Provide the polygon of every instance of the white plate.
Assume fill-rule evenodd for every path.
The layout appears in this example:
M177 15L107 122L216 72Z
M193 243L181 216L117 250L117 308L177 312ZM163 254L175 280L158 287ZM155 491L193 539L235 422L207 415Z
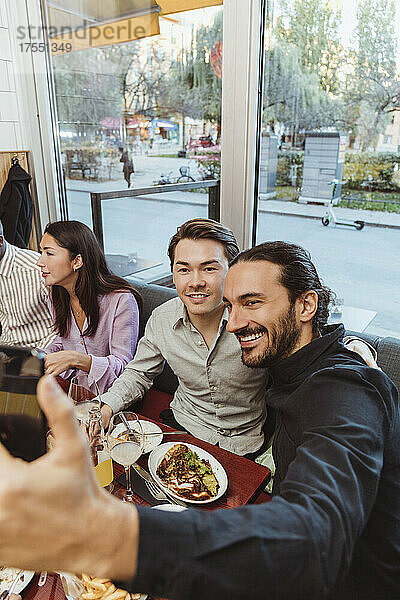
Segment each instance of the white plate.
M141 424L144 435L144 447L143 454L150 452L160 444L161 444L163 437L162 431L155 423L148 421L140 420L140 424ZM117 438L119 434L126 430L124 423L119 423L114 430L113 436ZM154 435L146 436L147 433L157 433L160 435ZM131 428L135 430L135 423L133 423Z
M17 576L21 573L22 569L13 568L7 567L0 567L0 594L6 590L9 590L13 582ZM25 570L23 580L19 581L15 588L14 588L13 592L17 594L24 590L26 586L30 583L35 573L34 572Z
M148 465L150 474L163 489L167 491L170 495L187 503L200 505L216 501L225 493L228 485L228 478L225 470L219 462L210 454L204 450L191 444L185 443L188 448L196 453L200 459L204 459L208 461L219 484L219 490L217 496L211 498L207 500L191 500L177 494L176 494L168 488L156 474L157 468L167 452L178 443L176 442L168 442L160 445L151 452L148 459Z

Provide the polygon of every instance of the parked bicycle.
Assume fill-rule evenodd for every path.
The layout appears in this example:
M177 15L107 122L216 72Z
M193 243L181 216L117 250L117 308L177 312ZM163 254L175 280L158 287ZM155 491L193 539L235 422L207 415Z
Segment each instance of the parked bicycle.
M159 179L154 181L154 185L165 185L178 183L191 182L195 182L195 179L191 176L190 171L190 166L186 165L179 168L179 176L173 178L173 172L172 170L166 173L161 173Z
M177 179L177 183L184 182L194 182L195 180L190 174L190 166L186 165L188 166L181 166L179 169L180 175Z
M171 179L172 175L172 171L167 172L169 173L161 173L161 174L158 180L154 180L154 185L164 185L174 183Z

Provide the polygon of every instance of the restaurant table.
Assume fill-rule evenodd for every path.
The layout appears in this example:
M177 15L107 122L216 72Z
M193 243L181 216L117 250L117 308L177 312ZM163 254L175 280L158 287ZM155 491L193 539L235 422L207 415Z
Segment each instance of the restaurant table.
M106 254L106 261L109 268L112 272L121 277L126 277L161 265L161 262L135 256L116 254Z
M165 440L191 444L207 451L219 461L226 471L228 479L228 489L222 498L212 503L200 507L203 510L214 510L218 508L233 508L254 502L264 489L270 478L270 470L266 467L216 446L201 440L191 435L182 435L177 431L176 435L169 435ZM139 418L154 422L164 431L173 431L173 429L155 420L139 415ZM82 400L87 400L93 398L94 394L81 386L80 391ZM113 461L115 479L124 472L124 468ZM140 458L138 462L147 469L147 454ZM68 382L59 378L57 379L64 390L68 389ZM135 503L140 504L148 504L144 500L135 494ZM123 488L115 481L115 491L117 495ZM195 505L197 510L200 505Z
M378 312L351 306L342 306L340 312L331 314L328 320L328 324L343 323L346 330L356 331L357 332L363 332L368 326L377 314Z
M220 508L233 508L254 502L265 487L270 478L270 469L252 461L201 440L191 435L181 435L178 431L175 435L169 435L164 441L188 444L204 449L218 460L225 470L228 478L228 490L219 500L202 506L197 504L187 506L210 511ZM173 431L173 429L160 423L139 415L141 419L154 422L164 431ZM124 468L114 462L114 473L117 477L124 472ZM141 457L137 462L147 469L148 454ZM134 493L136 504L146 504L148 503ZM118 482L114 482L116 494L120 489Z
M228 490L220 500L200 507L195 505L195 509L211 511L220 508L232 508L255 502L258 498L270 477L270 472L268 468L218 447L198 439L190 435L183 435L177 432L176 436L169 435L166 440L192 444L205 450L214 456L223 466L228 476ZM36 574L25 590L21 592L23 600L66 600L60 577L56 574L48 573L46 583L41 587L37 586L39 574ZM120 493L124 488L115 479L124 472L123 467L114 462L114 495ZM88 390L81 388L81 399L90 399L95 396ZM68 390L69 382L58 377L57 379L64 390ZM135 504L147 505L146 501L134 494ZM143 455L138 462L147 468L147 455ZM172 431L172 428L160 423L156 424L164 431ZM139 415L141 419L151 421L153 420Z

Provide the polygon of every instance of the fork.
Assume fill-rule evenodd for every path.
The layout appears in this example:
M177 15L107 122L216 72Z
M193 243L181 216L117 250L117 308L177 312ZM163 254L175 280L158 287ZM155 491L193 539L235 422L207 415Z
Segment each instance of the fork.
M172 503L185 507L187 507L186 503L168 495L156 485L156 483L144 480L147 487L150 493L155 499L160 500L167 500Z
M4 590L0 596L0 600L6 600L14 591L19 581L23 581L25 575L24 571L20 571L15 578L12 583L9 589Z

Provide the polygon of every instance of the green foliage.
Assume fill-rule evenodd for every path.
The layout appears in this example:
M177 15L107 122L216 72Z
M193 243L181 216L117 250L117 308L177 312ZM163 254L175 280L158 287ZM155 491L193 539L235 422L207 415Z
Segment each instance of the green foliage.
M359 194L351 192L350 195L344 194L339 204L340 207L367 210L388 212L400 214L400 195L387 193L375 192L370 192Z
M310 73L316 73L322 90L333 93L338 90L337 72L341 61L338 28L341 21L341 10L332 8L330 3L326 0L281 0L280 4L283 14L280 18L279 26L279 34L281 39L297 48L300 54L300 64Z
M278 152L277 175L277 186L292 186L291 173L291 166L297 165L296 175L297 177L297 185L298 187L301 183L303 173L304 151L287 151L283 152Z
M210 58L212 49L217 42L222 40L222 10L216 16L212 25L199 27L190 48L184 52L172 66L168 79L167 106L174 107L181 115L195 119L201 118L219 124L221 119L222 82L215 74L212 68Z
M278 121L283 124L286 130L303 130L320 128L330 126L342 120L341 115L343 111L340 99L335 98L321 87L318 74L310 70L302 64L301 51L294 45L282 41L266 53L264 108L263 120L265 125Z
M400 183L398 176L400 165L400 154L388 153L358 152L360 153L346 153L343 178L346 182L345 188L351 190L392 191L400 191Z
M376 147L377 138L379 133L384 133L388 120L388 116L400 103L400 77L396 70L396 60L398 44L394 28L394 16L396 12L395 0L359 0L357 12L357 24L355 32L356 42L356 50L349 58L350 69L347 76L346 87L344 92L346 104L357 108L349 125L357 132L363 150Z
M400 77L395 66L398 46L394 28L395 0L357 0L357 20L350 48L342 45L339 34L342 19L340 3L326 0L267 0L267 40L263 123L279 134L283 132L291 135L293 143L297 132L332 127L348 133L352 143L357 139L364 151L376 147L379 133L384 133L392 112L400 105ZM278 6L276 14L273 6Z
M344 183L343 187L344 193L348 190L361 190L365 193L369 191L394 192L400 192L400 154L392 153L366 152L346 152L343 176ZM301 185L303 171L304 151L280 151L278 154L277 177L277 186L291 186L291 165L297 165L297 186Z

